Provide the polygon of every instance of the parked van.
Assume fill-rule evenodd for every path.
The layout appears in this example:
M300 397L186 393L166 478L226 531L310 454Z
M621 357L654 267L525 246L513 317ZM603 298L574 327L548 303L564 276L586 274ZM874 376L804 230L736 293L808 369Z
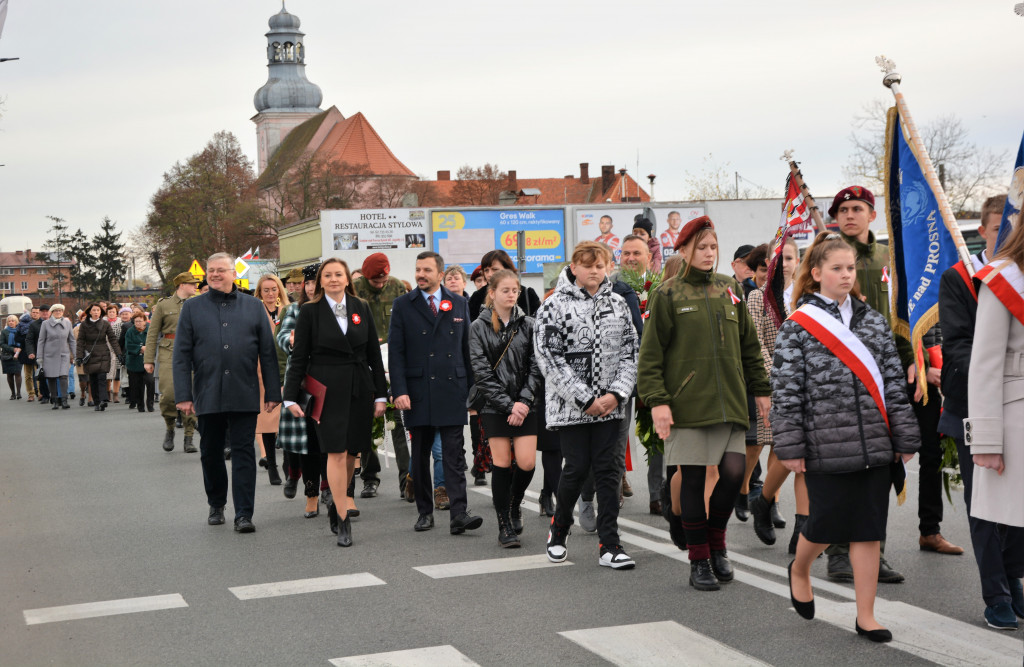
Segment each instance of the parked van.
M0 321L5 320L8 315L15 315L20 317L23 313L28 312L32 309L33 305L30 298L23 296L10 296L0 300Z

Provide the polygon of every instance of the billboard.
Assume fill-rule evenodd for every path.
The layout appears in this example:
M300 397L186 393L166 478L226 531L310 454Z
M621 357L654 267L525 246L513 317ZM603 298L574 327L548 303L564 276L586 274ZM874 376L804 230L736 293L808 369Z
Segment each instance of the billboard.
M379 252L402 249L425 249L427 240L427 221L425 209L359 209L355 210L325 210L321 212L324 254L328 256L341 251L360 250Z
M565 260L565 209L519 209L509 208L500 210L438 210L431 213L434 250L443 256L447 265L461 264L468 273L477 267L483 254L493 249L504 249L515 262L517 251L517 231L525 231L526 261L524 274L541 274L545 262L560 262Z
M622 239L631 233L635 216L642 212L642 207L632 208L575 208L576 236L577 241L594 240L608 245L612 249L617 263L620 254ZM650 206L654 212L654 235L660 242L664 259L675 253L673 248L678 231L688 222L705 214L704 206L683 204L683 205Z

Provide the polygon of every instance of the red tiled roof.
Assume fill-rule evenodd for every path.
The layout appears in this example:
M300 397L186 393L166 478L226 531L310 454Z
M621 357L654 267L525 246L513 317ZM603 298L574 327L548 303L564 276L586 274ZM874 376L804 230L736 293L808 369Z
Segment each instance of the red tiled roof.
M601 176L589 178L589 183L584 183L580 177L566 178L516 178L516 193L525 189L540 189L540 195L517 197L517 205L560 205L567 204L602 203L609 199L616 203L622 202L622 177L616 172L609 188L601 192ZM452 201L453 191L458 181L453 179L445 181L426 181L437 196L437 206L447 206L454 205ZM641 202L649 202L651 196L626 173L625 180L625 195L633 202L638 195ZM511 190L511 184L506 183L502 189Z
M410 170L393 154L362 113L358 113L337 123L330 131L328 135L315 151L318 156L328 155L335 161L347 163L351 165L366 165L373 175L385 175L394 174L415 177L414 173Z

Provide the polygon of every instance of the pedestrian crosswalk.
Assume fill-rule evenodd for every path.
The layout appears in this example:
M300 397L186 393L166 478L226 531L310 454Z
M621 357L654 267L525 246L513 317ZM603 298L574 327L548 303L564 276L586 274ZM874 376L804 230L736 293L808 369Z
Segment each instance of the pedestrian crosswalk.
M389 652L332 659L328 661L337 667L436 667L440 666L463 667L478 667L478 663L473 661L450 645L444 645Z
M283 596L372 586L385 585L386 582L371 574L366 572L360 573L294 580L244 586L228 588L239 600L248 600Z
M414 567L413 569L434 579L518 571L572 565L570 561L555 564L549 561L544 553L528 556L510 557Z
M111 600L27 610L23 612L26 625L32 625L134 613L188 607L188 605L180 594L161 595Z

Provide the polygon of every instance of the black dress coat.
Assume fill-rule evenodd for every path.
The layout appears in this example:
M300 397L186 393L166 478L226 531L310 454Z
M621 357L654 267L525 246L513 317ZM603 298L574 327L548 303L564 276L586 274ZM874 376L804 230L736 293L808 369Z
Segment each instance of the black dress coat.
M86 374L104 373L109 372L112 363L111 350L116 355L121 355L121 350L111 325L102 317L95 322L87 318L80 326L75 358L83 360L86 353L90 353L89 360L83 364L82 371Z
M347 333L343 333L326 298L305 304L300 308L296 324L294 344L285 379L284 399L302 404L302 383L307 374L326 386L320 423L315 426L321 451L332 453L347 452L354 455L364 450L372 435L374 399L387 397L387 387L379 339L369 304L348 293L346 300L348 320Z
M421 290L416 289L394 300L388 341L389 367L392 396L409 395L412 408L404 413L406 427L422 426L454 426L467 424L466 398L473 379L469 350L469 310L467 300L441 286L441 306L435 318Z

